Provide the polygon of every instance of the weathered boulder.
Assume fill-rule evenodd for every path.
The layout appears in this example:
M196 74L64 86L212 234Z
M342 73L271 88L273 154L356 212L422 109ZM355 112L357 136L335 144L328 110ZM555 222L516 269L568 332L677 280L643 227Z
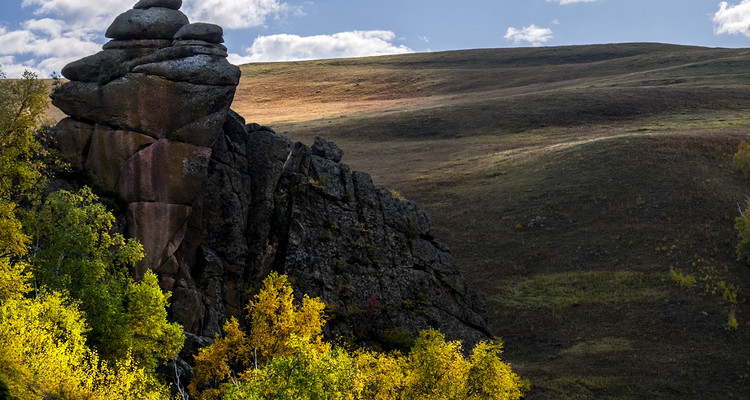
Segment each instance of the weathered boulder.
M67 64L60 72L64 77L74 81L91 82L98 82L107 76L111 76L119 73L124 75L122 64L129 59L133 58L138 55L123 49L118 49L114 50L104 50L95 54Z
M93 128L90 146L85 156L85 167L96 183L109 191L117 192L122 189L120 183L123 167L127 161L142 149L154 143L155 139L135 132L115 130L103 125L96 124Z
M171 46L173 41L169 39L140 39L138 40L112 40L106 43L103 47L104 50L127 49L136 49L143 50L147 54L151 51Z
M218 49L208 54L201 54L179 59L140 65L133 69L133 73L141 73L165 77L168 80L208 85L223 86L231 85L235 86L239 83L240 73L239 69L235 66L227 62L225 58L218 56L219 52ZM211 50L200 47L193 52L209 51Z
M70 163L72 168L76 170L82 170L84 161L86 163L86 156L91 140L95 126L94 124L71 118L65 118L58 123L55 128L55 143L68 163Z
M192 212L191 207L186 205L150 202L136 202L128 204L126 212L127 224L127 233L129 237L138 238L144 247L145 259L138 264L134 275L141 278L147 269L153 269L163 277L167 277L177 281L179 277L179 264L167 263L177 250L184 240L187 229L187 224ZM173 267L173 270L165 270L164 267Z
M141 0L132 8L137 9L148 9L154 7L161 7L168 8L176 10L180 9L182 5L182 0Z
M218 25L206 23L190 23L192 24L185 25L178 31L177 31L173 37L176 40L198 40L210 43L224 43L223 34L223 29Z
M219 134L235 92L235 86L220 86L171 81L163 77L136 73L130 73L104 85L73 81L67 83L53 94L53 104L69 115L91 121L97 121L117 129L139 132L159 139L168 138L207 147L211 146Z
M211 152L210 148L202 147L180 142L162 139L134 154L123 163L117 186L117 191L126 202L154 202L176 204L192 205L196 198L202 191Z
M117 16L104 35L108 38L120 40L145 39L172 39L175 33L183 26L189 23L188 18L180 11L174 9L161 7L154 7L146 9L131 9Z

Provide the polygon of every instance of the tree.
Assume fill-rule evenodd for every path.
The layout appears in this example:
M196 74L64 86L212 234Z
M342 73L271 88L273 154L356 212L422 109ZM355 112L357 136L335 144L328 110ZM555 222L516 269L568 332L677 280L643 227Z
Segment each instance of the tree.
M36 74L26 71L21 79L0 81L0 198L12 201L30 193L42 183L40 179L45 166L39 157L45 152L36 137L36 133L45 115L49 102L48 91L43 82L38 79ZM0 69L0 77L4 76Z
M433 329L421 332L409 354L406 361L405 398L436 399L466 399L466 377L471 364L463 358L461 342L455 341L446 342L443 334Z
M43 151L34 133L43 117L48 101L46 89L33 73L25 72L21 80L4 80L5 76L0 67L0 300L26 292L28 277L23 271L28 267L20 259L27 254L30 237L24 233L18 215L18 202L36 195L41 185L44 166L38 159Z
M34 275L40 285L65 294L79 301L91 326L89 337L101 354L107 358L124 358L129 351L140 365L156 368L158 358L168 360L177 354L184 339L181 327L177 323L168 323L166 310L169 294L161 293L155 273L149 271L140 282L134 283L128 269L143 257L142 246L133 239L125 239L120 233L112 233L114 217L98 200L89 188L84 187L77 194L62 190L50 194L30 223L39 251L33 256Z
M286 276L272 272L264 281L263 288L246 307L251 323L250 336L252 340L253 354L257 353L258 363L265 363L276 357L292 355L294 348L289 341L292 336L308 341L322 347L322 329L326 322L323 312L325 305L317 299L311 299L305 294L300 305L295 306L293 292Z

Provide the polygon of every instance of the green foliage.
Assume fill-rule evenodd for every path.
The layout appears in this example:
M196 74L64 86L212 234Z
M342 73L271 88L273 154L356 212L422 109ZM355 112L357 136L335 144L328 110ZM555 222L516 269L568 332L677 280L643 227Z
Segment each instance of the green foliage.
M125 311L128 329L128 347L132 353L134 359L139 361L142 365L153 369L157 366L159 360L169 360L175 357L182 347L184 340L184 334L182 326L177 323L168 323L167 316L168 299L172 293L163 293L159 286L156 274L149 269L139 282L129 281L125 299L126 307Z
M735 220L735 228L738 234L739 241L736 247L737 260L746 259L749 264L750 262L750 212L749 214L746 208Z
M733 156L733 164L735 168L742 172L745 177L750 177L750 144L746 141L744 141L739 144L737 152Z
M0 299L5 298L12 293L24 292L26 280L23 276L24 265L17 260L26 255L31 238L23 232L22 225L17 215L19 201L33 197L38 191L42 182L44 166L38 159L43 151L34 133L46 110L48 102L46 89L33 73L26 72L20 80L0 80ZM0 70L0 78L4 78L3 70Z
M681 269L677 268L670 267L670 270L668 274L668 279L673 283L681 287L694 287L697 281L695 276L688 274L684 274Z
M34 216L32 224L36 240L40 248L34 258L34 275L40 284L68 295L80 301L86 312L91 328L90 337L93 343L105 357L123 358L130 350L138 362L152 367L156 366L156 355L168 360L178 352L182 342L182 332L176 324L169 324L166 320L167 295L162 295L155 274L148 272L139 283L134 283L129 275L128 268L143 257L142 246L133 239L126 240L120 233L111 233L114 217L88 188L82 188L79 193L60 191L52 193Z
M478 343L469 359L463 356L460 341L445 341L444 335L434 329L422 332L407 356L398 352L382 353L361 349L352 353L322 341L322 330L325 320L322 314L323 302L305 297L300 304L295 305L292 289L286 277L272 273L264 282L263 289L247 307L250 314L250 335L240 329L237 319L231 319L225 326L225 337L216 337L214 344L201 350L196 359L196 377L190 385L191 395L199 399L332 399L518 399L521 395L519 377L498 357L503 349L500 340Z
M0 80L0 198L14 200L26 194L39 185L44 166L38 157L44 152L35 135L39 124L44 116L49 102L47 89L43 82L38 79L36 74L26 71L20 80Z

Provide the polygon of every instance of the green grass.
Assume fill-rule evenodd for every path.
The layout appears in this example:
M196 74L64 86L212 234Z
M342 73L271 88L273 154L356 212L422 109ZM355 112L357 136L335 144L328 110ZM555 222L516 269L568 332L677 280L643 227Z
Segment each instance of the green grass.
M492 330L505 340L505 357L533 387L526 399L677 399L750 398L750 307L747 302L750 268L735 259L734 217L750 190L750 182L732 169L732 154L750 131L750 51L743 49L711 49L653 44L626 44L553 48L482 50L243 66L243 81L254 90L241 91L236 107L248 120L271 125L280 133L310 144L315 134L335 141L345 152L344 163L372 174L374 181L420 203L431 213L435 235L450 247L469 284L486 298ZM727 267L713 281L737 285L737 301L731 305L718 294L705 294L697 259ZM669 278L670 270L699 278L695 286L676 286ZM731 311L738 330L728 330Z
M490 299L499 307L512 308L536 309L540 312L552 308L574 307L579 305L592 304L621 305L653 300L663 296L661 288L662 275L630 271L571 271L557 273L539 274L522 278L517 281L508 282L498 287L499 294Z

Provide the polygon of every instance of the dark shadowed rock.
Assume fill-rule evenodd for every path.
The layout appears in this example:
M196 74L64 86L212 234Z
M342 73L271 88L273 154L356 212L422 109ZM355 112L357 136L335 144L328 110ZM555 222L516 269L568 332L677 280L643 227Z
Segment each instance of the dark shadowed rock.
M141 39L172 39L175 33L183 26L189 23L188 18L180 11L171 8L155 7L147 9L131 9L118 16L106 31L105 36L108 38L120 40Z
M192 23L182 27L179 31L176 32L173 38L176 40L198 40L213 43L224 43L223 34L223 29L218 25L206 23Z
M137 9L146 9L154 7L161 7L168 8L176 10L180 9L182 5L182 0L141 0L132 8Z
M463 339L468 346L489 336L482 303L475 294L468 289L447 248L432 238L429 218L424 210L413 202L395 198L388 190L374 187L368 174L349 171L348 167L328 157L328 145L318 139L317 151L298 145L294 145L273 196L280 209L285 228L279 230L275 267L293 277L295 282L305 293L322 298L334 311L328 326L329 334L354 337L381 342L383 332L405 331L412 335L429 327L437 327L451 339Z
M97 184L111 191L118 191L123 167L126 162L143 148L153 143L156 140L148 136L129 131L115 130L103 125L95 125L92 134L91 144L85 158L86 162L85 167L89 174Z
M200 85L187 82L174 82L162 77L142 74L127 74L127 75L101 86L97 84L71 81L64 85L53 94L53 104L69 115L92 121L99 121L114 128L139 132L158 139L167 138L176 138L181 141L201 146L210 146L220 134L221 128L234 95L235 86Z
M124 162L119 179L117 190L124 200L131 202L141 201L191 205L202 190L211 152L208 148L162 139L139 151Z
M111 76L119 73L121 75L126 72L121 66L122 63L135 56L134 52L120 49L118 50L105 50L95 54L67 64L62 70L61 73L64 77L74 81L91 82L97 82L101 80L106 76Z
M138 56L143 56L147 54L151 51L171 46L172 41L167 39L137 39L135 40L112 40L106 43L103 47L104 50L127 49L136 49L143 50L145 53Z
M53 132L55 143L71 166L75 170L81 170L86 159L86 154L90 144L95 125L87 122L78 120L71 118L65 118L57 124Z
M311 146L312 154L337 162L341 161L344 153L334 142L328 141L323 138L319 136L315 136L313 145Z
M185 205L149 202L137 202L127 205L126 216L128 224L127 229L128 236L137 238L142 243L146 257L137 265L135 275L141 277L148 268L160 273L160 267L171 258L184 239L188 220L192 212L191 207Z
M134 68L132 72L162 76L172 81L187 82L199 84L224 86L229 85L235 86L239 83L240 73L239 68L227 62L226 58L213 55L209 55L201 54L179 59L141 65Z
M221 44L217 43L212 43L200 40L175 40L172 45L175 47L183 47L187 46L194 49L207 48L214 50L219 50L226 54L227 50L227 47Z

